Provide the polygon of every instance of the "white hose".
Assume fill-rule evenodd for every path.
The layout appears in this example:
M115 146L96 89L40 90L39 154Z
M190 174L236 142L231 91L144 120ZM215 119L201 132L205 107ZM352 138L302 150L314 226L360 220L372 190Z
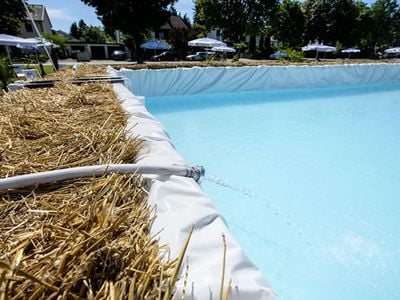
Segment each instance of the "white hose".
M145 165L131 164L112 164L110 165L100 165L79 167L41 172L16 176L7 178L0 179L0 190L20 188L28 186L53 182L91 176L99 176L110 173L128 174L132 173L145 174L168 175L176 175L180 176L191 177L197 181L204 175L204 168L200 166L196 167L180 166Z

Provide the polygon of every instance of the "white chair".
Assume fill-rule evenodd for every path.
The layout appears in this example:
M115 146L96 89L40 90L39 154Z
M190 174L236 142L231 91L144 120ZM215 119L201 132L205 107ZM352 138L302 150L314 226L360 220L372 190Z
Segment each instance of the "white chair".
M21 73L17 73L17 78L26 78L26 80L36 80L40 77L36 69L23 69L22 68Z

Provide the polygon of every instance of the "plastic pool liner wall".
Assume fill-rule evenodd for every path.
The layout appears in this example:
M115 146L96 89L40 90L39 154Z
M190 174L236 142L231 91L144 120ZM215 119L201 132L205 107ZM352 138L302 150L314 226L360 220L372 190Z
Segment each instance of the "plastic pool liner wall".
M181 277L177 284L177 293L175 299L181 299L184 288L186 299L218 299L220 290L223 255L223 248L222 233L226 236L227 252L225 279L225 289L230 279L232 280L231 299L276 299L275 294L263 278L262 274L248 259L230 233L224 221L219 213L202 191L200 186L192 179L173 175L171 176L144 176L150 183L149 204L156 206L156 219L152 229L153 233L159 233L160 244L168 244L171 257L177 257L193 223L195 228L186 253L188 260L189 268L187 282L185 287L185 270L182 269ZM145 108L142 97L134 96L123 84L115 84L114 88L129 116L128 123L128 128L133 128L131 134L145 140L145 149L138 159L137 164L157 164L186 165L183 159L175 150L168 136L163 127Z
M368 84L390 82L400 82L400 64L382 64L364 64L317 66L269 66L247 67L229 67L185 68L150 70L134 70L122 69L117 73L130 79L130 89L135 95L148 96L189 95L200 93L234 92L257 91L288 88L305 88L359 84Z
M178 255L192 224L196 224L196 229L191 239L187 253L189 260L189 272L186 288L186 299L218 299L221 277L223 247L221 233L225 233L227 240L227 260L225 284L232 278L232 288L231 299L275 299L276 296L263 278L261 273L247 258L231 235L218 211L214 208L211 202L203 193L200 187L191 179L174 176L147 176L151 183L149 203L157 206L157 218L153 228L155 233L161 230L159 242L169 244L173 258ZM235 92L255 91L288 88L318 87L391 82L400 82L400 64L365 64L363 65L299 66L274 67L266 66L255 67L199 68L186 68L155 70L133 70L122 69L118 72L109 71L129 78L129 89L137 95L153 96L172 95L190 95L198 93ZM186 164L181 156L175 151L172 143L162 125L145 109L143 97L134 96L123 84L115 84L115 89L121 100L124 108L130 116L128 127L134 127L132 134L146 140L146 152L140 156L138 163L151 164L155 163L181 165ZM178 300L184 286L184 277L178 283Z

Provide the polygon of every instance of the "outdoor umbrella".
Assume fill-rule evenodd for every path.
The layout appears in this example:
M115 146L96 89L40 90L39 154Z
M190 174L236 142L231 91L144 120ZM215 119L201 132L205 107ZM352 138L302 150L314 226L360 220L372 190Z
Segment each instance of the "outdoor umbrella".
M274 59L277 58L289 58L289 56L285 53L278 51L270 55L270 58Z
M33 45L37 43L38 42L33 42L26 39L10 35L4 34L0 34L0 45L9 46L17 46L18 44L25 45Z
M303 52L310 51L316 51L316 59L318 59L318 53L321 52L323 53L334 52L336 51L336 48L334 47L321 44L310 44L301 48Z
M26 38L25 40L29 42L35 43L36 47L48 47L59 48L59 46L53 43L52 42L45 39L35 38Z
M166 50L171 48L171 47L165 44L160 41L154 39L149 41L148 41L140 45L140 48L144 49L159 50Z
M210 50L213 51L218 52L229 53L227 52L231 53L235 53L237 51L233 48L232 48L224 46L216 46L218 47L214 47Z
M33 47L30 49L33 49L34 45L38 42L33 42L26 39L10 35L4 34L0 34L0 45L6 46L7 55L10 62L11 63L12 63L10 53L8 47L10 46L29 47Z
M16 45L16 47L21 49L36 50L37 52L38 48L36 45L32 44L20 44L20 43Z
M199 47L211 48L214 47L225 47L228 46L224 43L220 41L214 39L208 38L200 38L188 42L188 46Z
M342 53L347 53L349 54L348 58L350 58L352 53L359 53L360 51L360 49L350 48L345 49L341 50Z
M383 51L386 53L390 53L395 54L400 53L400 47L393 47L395 48L390 48Z

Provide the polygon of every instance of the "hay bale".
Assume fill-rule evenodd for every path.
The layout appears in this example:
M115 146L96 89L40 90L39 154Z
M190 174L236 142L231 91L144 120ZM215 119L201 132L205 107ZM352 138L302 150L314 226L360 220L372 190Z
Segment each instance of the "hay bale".
M146 190L140 177L114 174L96 178L89 178L8 191L0 193L0 297L15 299L29 298L33 299L78 298L103 299L158 299L168 295L176 277L171 273L179 267L174 260L166 260L167 247L158 245L157 241L150 234L150 229L155 216L153 209L147 205ZM134 163L142 141L126 138L126 116L115 95L111 85L96 83L78 86L67 83L71 76L97 75L102 71L83 67L78 75L69 70L56 74L61 80L51 89L21 90L5 94L0 102L0 176L4 177L41 171L86 165L120 163Z

